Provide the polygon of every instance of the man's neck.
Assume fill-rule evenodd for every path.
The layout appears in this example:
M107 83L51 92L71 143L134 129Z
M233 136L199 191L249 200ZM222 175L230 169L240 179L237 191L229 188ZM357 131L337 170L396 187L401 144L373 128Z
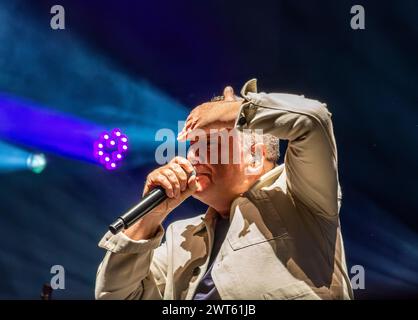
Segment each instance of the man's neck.
M245 191L235 195L226 205L222 206L210 206L223 218L227 219L230 215L231 206L234 200L241 196L242 196ZM275 167L275 163L266 161L263 168L263 172L255 178L252 182L248 184L248 188L245 188L247 192L259 179L261 177Z

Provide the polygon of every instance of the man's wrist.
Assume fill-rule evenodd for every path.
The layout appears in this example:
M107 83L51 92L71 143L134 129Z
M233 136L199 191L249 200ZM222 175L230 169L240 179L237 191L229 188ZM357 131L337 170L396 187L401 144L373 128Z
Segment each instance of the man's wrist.
M134 241L140 240L149 240L155 236L162 222L162 219L158 219L154 217L144 217L139 220L133 225L129 229L124 230L124 234Z
M243 99L242 101L238 101L228 102L228 104L224 107L228 109L227 110L226 114L227 122L230 124L226 126L229 127L233 128L235 124L236 120L239 115L240 109L241 111L241 106L243 102Z

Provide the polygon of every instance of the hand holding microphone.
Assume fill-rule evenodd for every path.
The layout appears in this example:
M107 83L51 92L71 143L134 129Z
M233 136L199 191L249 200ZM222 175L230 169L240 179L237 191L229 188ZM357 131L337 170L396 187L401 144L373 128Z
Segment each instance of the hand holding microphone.
M110 231L115 234L124 229L126 229L125 233L131 238L135 240L144 239L153 235L168 214L196 191L198 187L195 171L192 165L187 159L180 157L176 157L166 165L156 169L149 174L146 181L144 189L144 197L137 205L121 216L113 223L109 227ZM137 221L139 222L132 226Z

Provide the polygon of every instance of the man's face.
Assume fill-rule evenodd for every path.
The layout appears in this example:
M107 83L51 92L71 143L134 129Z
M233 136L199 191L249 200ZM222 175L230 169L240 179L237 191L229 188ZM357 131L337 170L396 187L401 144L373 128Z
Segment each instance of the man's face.
M191 146L189 150L187 158L195 166L199 187L197 192L192 196L211 206L215 204L228 204L240 194L247 190L249 181L255 178L247 176L245 168L248 161L241 142L241 137L235 130L223 130L216 133L198 137L191 141Z

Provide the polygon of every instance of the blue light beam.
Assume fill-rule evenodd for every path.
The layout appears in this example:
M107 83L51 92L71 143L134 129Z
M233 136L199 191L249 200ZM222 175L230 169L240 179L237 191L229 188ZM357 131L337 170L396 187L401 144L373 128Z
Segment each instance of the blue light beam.
M104 128L93 123L68 115L40 107L30 102L4 95L0 95L0 137L7 140L39 149L77 159L91 162L95 162L93 155L92 147L95 140Z
M17 171L28 170L27 161L31 155L31 153L27 151L6 143L0 141L0 173L8 173Z

